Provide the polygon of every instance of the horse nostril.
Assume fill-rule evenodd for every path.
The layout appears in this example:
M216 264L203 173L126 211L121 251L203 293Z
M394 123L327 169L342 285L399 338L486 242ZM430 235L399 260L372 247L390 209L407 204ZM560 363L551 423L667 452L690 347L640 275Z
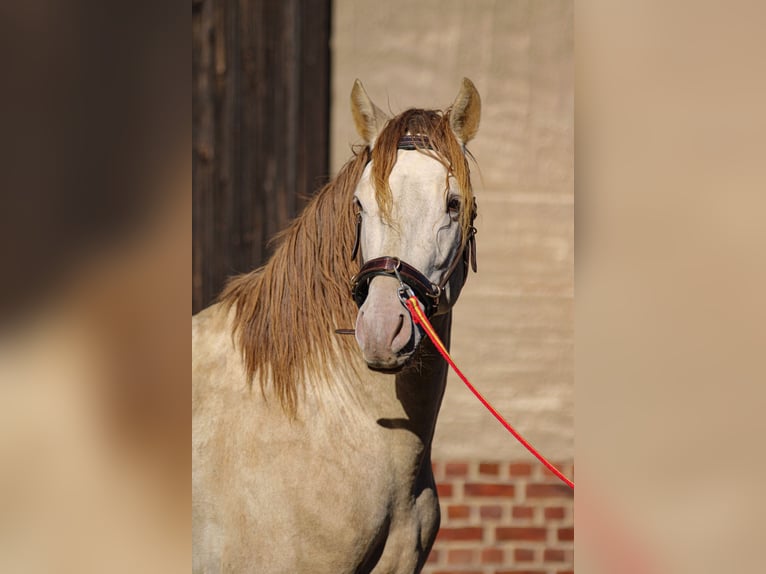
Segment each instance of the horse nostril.
M407 322L407 315L399 314L399 322L397 326L397 331L391 343L391 350L398 356L408 355L414 351L416 342L414 339L414 332L410 327L411 323Z
M399 314L399 320L397 325L392 336L390 344L393 350L394 343L401 332L404 325L404 316L401 314Z

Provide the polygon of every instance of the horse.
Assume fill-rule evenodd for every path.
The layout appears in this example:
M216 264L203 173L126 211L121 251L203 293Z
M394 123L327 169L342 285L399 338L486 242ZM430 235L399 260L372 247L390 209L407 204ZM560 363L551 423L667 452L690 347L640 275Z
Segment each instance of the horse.
M474 220L476 213L466 146L478 131L481 103L475 85L465 77L453 105L442 111L410 109L390 119L371 99L358 79L351 92L351 109L356 128L364 141L334 179L317 192L301 213L281 235L272 257L263 267L230 280L217 302L193 317L192 339L193 571L201 573L416 573L422 570L439 528L440 512L430 456L433 433L446 384L447 366L405 308L402 293L414 292L440 338L449 345L453 306L475 261Z

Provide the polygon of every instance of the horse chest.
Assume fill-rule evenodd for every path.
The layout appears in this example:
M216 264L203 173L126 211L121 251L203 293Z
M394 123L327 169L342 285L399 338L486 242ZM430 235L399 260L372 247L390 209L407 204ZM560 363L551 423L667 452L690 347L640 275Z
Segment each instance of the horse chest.
M439 506L429 458L424 458L424 446L411 435L402 444L388 445L389 457L380 457L370 471L382 479L374 483L378 492L374 497L378 512L369 518L377 522L369 527L377 534L367 542L367 558L356 572L396 572L409 573L418 571L426 559L439 527ZM360 493L370 488L370 484L357 484Z
M354 573L412 573L423 562L438 527L438 507L428 461L422 466L423 446L406 431L385 429L358 428L353 443L346 443L336 428L334 444L325 440L333 433L314 425L312 432L291 437L283 430L283 440L259 441L256 435L239 434L240 439L229 438L228 447L220 452L221 459L212 466L221 469L238 452L241 462L227 483L211 484L209 490L217 489L224 504L222 516L237 519L226 523L226 545L221 555L241 557L246 563L232 564L230 571L248 571L247 564L257 563L259 572ZM398 440L391 440L391 432L403 434Z
M404 480L396 475L392 468L385 468L381 466L377 471L388 480L378 481L361 481L354 487L356 502L360 505L347 515L356 526L356 532L362 535L358 541L364 551L355 568L348 571L355 573L411 573L419 571L428 555L439 525L439 508L433 481L414 479Z

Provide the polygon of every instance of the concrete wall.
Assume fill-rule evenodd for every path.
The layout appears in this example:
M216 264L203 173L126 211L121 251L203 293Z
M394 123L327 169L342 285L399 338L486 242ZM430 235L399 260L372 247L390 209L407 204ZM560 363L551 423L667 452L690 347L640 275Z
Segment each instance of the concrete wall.
M396 114L411 106L442 108L452 103L463 75L474 80L483 101L481 129L469 147L479 162L473 177L479 205L478 274L470 277L455 313L452 347L455 359L472 381L527 438L553 460L572 460L574 441L573 398L573 104L573 10L572 1L391 1L385 2L338 0L333 5L331 163L334 172L350 157L349 144L359 142L351 121L348 99L353 80L360 77L372 99L382 108ZM444 460L496 460L523 459L528 455L483 408L452 374L434 440L434 458Z

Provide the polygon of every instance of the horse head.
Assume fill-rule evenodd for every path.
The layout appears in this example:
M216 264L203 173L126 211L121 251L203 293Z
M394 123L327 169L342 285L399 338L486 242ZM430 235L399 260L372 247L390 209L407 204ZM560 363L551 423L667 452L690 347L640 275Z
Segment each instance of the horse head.
M352 281L352 292L359 307L355 331L357 341L369 368L396 373L414 355L423 335L413 322L402 300L403 292L413 292L428 315L437 316L449 313L463 287L470 263L475 269L474 232L473 222L476 212L464 147L476 134L480 117L480 97L471 80L463 79L460 91L452 106L445 113L411 109L391 119L373 103L357 79L351 94L352 111L357 130L369 148L371 157L356 188L353 201L357 214L356 239L351 257L360 257L360 271Z

